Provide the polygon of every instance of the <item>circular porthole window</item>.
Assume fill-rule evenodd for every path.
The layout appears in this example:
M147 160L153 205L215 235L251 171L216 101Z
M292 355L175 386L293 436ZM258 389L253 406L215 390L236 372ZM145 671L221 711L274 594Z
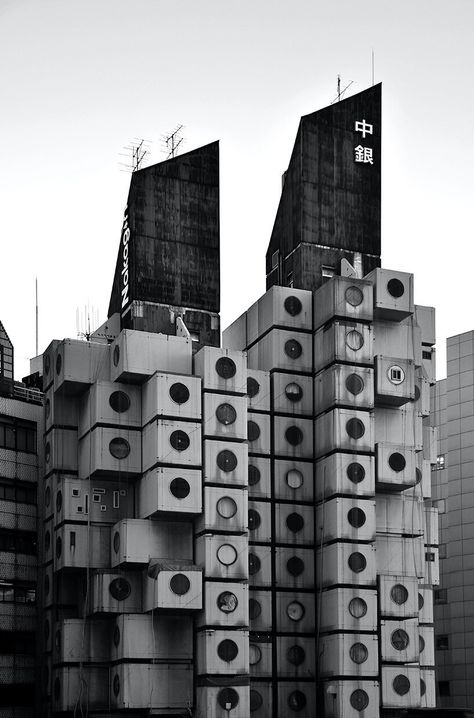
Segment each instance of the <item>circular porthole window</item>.
M238 600L235 594L229 591L225 591L218 595L217 602L218 609L224 613L231 613L235 611L238 605Z
M286 525L288 529L294 533L297 533L303 529L304 525L304 521L303 517L299 514L294 512L288 515L286 519Z
M257 511L253 509L248 509L248 525L249 531L253 531L258 529L261 523L261 519L260 515Z
M120 629L118 625L116 625L114 629L113 636L113 642L116 647L118 647L120 643Z
M391 588L390 595L391 599L395 604L399 605L403 605L408 599L408 592L405 586L401 584L396 584Z
M184 384L180 382L172 384L169 390L169 394L173 402L179 405L181 405L185 403L189 400L190 394L189 388Z
M247 423L248 442L253 442L257 440L260 436L260 429L259 425L255 422L250 419Z
M48 596L50 589L50 580L49 575L45 575L44 584L44 592L46 596Z
M236 469L238 461L236 455L231 451L226 449L219 452L216 459L217 466L226 473L232 472Z
M393 452L389 457L388 462L391 469L396 472L400 472L404 470L406 466L406 459L402 454L398 452Z
M234 377L236 373L236 365L234 361L228 357L221 357L216 361L215 367L217 374L222 378L226 380L230 379Z
M365 469L361 464L356 462L352 462L347 468L346 473L348 478L351 482L356 484L362 482L364 479L366 474Z
M284 307L286 312L292 316L296 316L300 314L302 310L302 304L299 298L295 296L288 296L284 301Z
M247 395L251 398L255 397L259 392L260 390L260 385L258 381L254 378L252 377L248 377L247 380Z
M227 687L220 690L217 697L218 702L220 707L224 710L229 710L229 705L231 710L236 707L239 703L239 696L236 690L229 687Z
M390 382L395 385L400 385L405 379L405 373L403 369L398 365L392 365L387 371L387 376Z
M285 342L284 349L286 355L291 359L298 359L302 354L302 346L296 339L290 339Z
M261 608L261 604L255 599L250 597L249 602L249 615L251 620L256 620L261 614L262 609Z
M189 578L185 574L177 573L171 577L170 582L170 588L172 592L176 595L180 596L184 595L189 592L191 585Z
M286 655L289 662L293 665L298 666L302 664L305 660L305 651L301 646L297 645L292 645L287 651Z
M352 707L355 711L362 712L367 708L369 704L369 696L363 689L357 689L351 693L350 699L350 703Z
M360 419L356 418L352 418L347 421L346 425L346 429L347 433L352 439L357 440L363 437L365 433L365 427L363 423Z
M253 465L249 465L248 468L248 484L251 486L258 484L261 478L261 474L259 469Z
M120 533L117 531L115 531L113 539L113 545L114 551L115 553L119 553L120 547Z
M422 594L420 593L418 593L418 608L420 612L423 609L424 605L424 598Z
M363 643L357 642L350 647L349 654L352 661L357 664L362 664L367 660L368 656L368 649Z
M409 692L410 688L410 683L409 679L405 676L399 673L394 679L392 684L395 692L399 695L405 695Z
M59 535L56 539L56 546L55 550L56 554L56 558L59 559L61 557L62 551L62 540L60 536Z
M61 511L63 502L62 497L62 491L60 490L58 490L56 494L56 512L58 513Z
M285 388L285 395L288 400L293 403L299 402L303 396L303 390L301 386L294 382L290 382L292 383L287 384Z
M286 474L286 482L289 487L294 490L300 488L303 484L304 479L302 473L298 470L294 469L290 469Z
M258 645L250 643L249 646L249 665L256 665L261 661L262 655L261 649Z
M248 556L248 566L250 575L254 575L259 572L261 566L261 562L258 556L254 553L250 552Z
M236 421L237 415L235 408L231 405L227 403L223 403L217 407L216 412L216 417L218 421L222 424L226 426L233 424Z
M367 614L368 607L366 601L360 597L356 597L351 599L348 606L349 612L354 618L359 619L363 617Z
M422 474L421 470L417 467L415 469L415 484L417 485L421 482L422 478Z
M254 689L250 689L250 713L254 712L260 709L263 704L263 700L262 696L258 691Z
M180 430L176 430L170 434L170 443L173 449L180 452L184 451L188 448L190 444L190 440L188 435L184 431Z
M295 690L290 693L288 697L288 707L292 710L296 712L303 710L306 705L306 698L304 693L299 690Z
M304 616L305 612L304 606L298 601L294 601L287 605L286 613L291 620L297 622L301 620Z
M50 486L48 486L45 488L44 497L44 502L46 507L49 507L51 500L51 490Z
M58 353L56 360L56 373L58 376L61 372L62 366L62 357L60 353Z
M409 638L407 633L402 629L398 629L392 632L391 641L392 645L396 650L401 651L405 650L409 644Z
M119 460L126 458L130 454L131 448L129 442L125 439L121 437L116 437L110 441L109 446L109 451L111 455L115 458Z
M109 591L112 597L113 598L118 601L122 601L129 597L131 593L131 585L127 579L119 577L112 580L109 586Z
M237 556L237 551L232 545L228 544L222 544L217 551L217 557L220 563L227 566L231 565L236 562Z
M354 307L358 306L362 303L363 299L363 293L360 288L354 285L350 285L345 291L345 299L348 304Z
M286 565L288 571L292 576L296 577L302 574L304 570L304 562L300 557L294 556L288 560Z
M55 636L54 641L56 650L59 651L61 647L61 630L59 629L55 632Z
M113 681L113 692L116 697L119 695L120 691L120 679L118 674L115 674Z
M286 429L285 433L285 437L289 444L293 446L296 446L302 443L304 437L303 432L298 426L291 426Z
M233 640L225 639L219 643L217 647L217 651L218 655L222 660L226 662L230 662L235 659L238 654L238 646Z
M237 512L237 506L236 502L232 498L228 496L224 496L218 500L216 506L217 512L221 517L225 519L229 519L235 516Z
M364 344L364 339L362 335L359 331L355 330L350 330L346 335L346 344L348 348L354 351L360 350Z
M353 395L358 395L363 391L364 387L364 382L362 378L357 373L353 373L348 375L345 382L346 387L349 393Z
M113 353L113 362L115 367L117 367L119 363L120 359L120 350L119 345L115 345Z
M405 289L403 284L398 278L393 278L388 281L387 285L387 289L390 295L395 298L399 298L404 295Z
M363 526L366 521L366 516L364 511L358 507L352 507L348 512L347 517L350 524L352 526L355 528L359 528Z
M49 442L47 442L45 446L45 459L46 463L49 463L51 458L51 447Z
M419 638L419 652L421 653L424 651L425 647L425 641L423 637L423 636L420 635Z
M366 569L367 562L365 556L359 552L354 552L349 556L348 561L349 568L355 573L359 573Z
M51 403L49 398L47 398L45 402L45 415L46 419L48 419L50 415L51 411Z
M181 477L175 477L170 483L169 488L172 495L176 498L180 500L184 499L189 495L190 491L190 486L187 480Z
M424 680L422 679L420 679L420 695L423 696L426 694L426 684Z
M51 535L49 531L47 530L45 533L44 542L45 548L45 552L48 553L51 546Z
M129 396L123 391L115 391L110 395L109 400L109 404L113 411L120 413L126 412L130 407L131 404Z

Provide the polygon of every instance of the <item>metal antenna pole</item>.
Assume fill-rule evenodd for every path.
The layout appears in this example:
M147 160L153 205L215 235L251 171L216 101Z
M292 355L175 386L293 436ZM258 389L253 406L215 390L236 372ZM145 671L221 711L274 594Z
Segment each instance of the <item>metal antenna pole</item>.
M36 299L35 301L36 307L36 351L35 356L38 356L38 345L39 341L38 332L38 280L36 276L35 281L35 289Z
M374 61L374 51L372 47L372 85L373 87L375 83L374 78L374 66L375 68Z

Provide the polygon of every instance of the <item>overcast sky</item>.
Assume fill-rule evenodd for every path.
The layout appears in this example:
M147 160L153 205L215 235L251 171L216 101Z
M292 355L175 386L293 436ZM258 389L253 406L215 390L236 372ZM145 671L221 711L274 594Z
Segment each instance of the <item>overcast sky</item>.
M353 81L347 96L371 86L371 50L375 51L375 81L383 81L382 266L415 273L415 302L437 307L438 377L445 376L445 337L474 328L472 263L474 150L473 146L474 96L470 83L474 66L474 2L470 0L331 0L20 0L0 0L0 96L2 101L0 144L0 196L2 220L0 252L0 316L16 348L16 378L28 373L28 358L35 354L35 276L39 282L39 348L41 353L52 338L76 337L76 312L88 305L105 321L130 177L119 169L123 147L139 136L152 141L149 163L164 160L161 137L179 124L185 125L184 152L219 138L221 153L221 326L228 325L265 291L265 253L278 203L282 174L288 163L300 116L324 107L335 98L338 73L344 86Z

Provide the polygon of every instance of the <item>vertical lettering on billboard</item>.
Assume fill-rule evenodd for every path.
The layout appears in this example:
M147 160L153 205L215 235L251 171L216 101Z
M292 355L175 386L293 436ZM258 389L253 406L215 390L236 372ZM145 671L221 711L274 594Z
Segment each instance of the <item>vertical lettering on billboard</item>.
M122 260L121 279L121 295L122 299L121 308L123 311L129 302L129 252L130 230L128 220L128 206L125 210L121 236L121 249L122 251L121 256Z
M373 149L359 144L354 149L354 160L356 163L373 164ZM360 132L364 141L367 135L373 135L373 125L367 122L365 119L355 121L355 132Z

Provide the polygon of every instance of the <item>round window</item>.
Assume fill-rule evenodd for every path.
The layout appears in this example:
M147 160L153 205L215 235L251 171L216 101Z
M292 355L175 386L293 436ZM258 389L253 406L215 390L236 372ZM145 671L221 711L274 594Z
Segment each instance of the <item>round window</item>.
M356 597L350 600L348 608L349 608L349 612L354 618L359 619L366 615L368 608L367 604L365 600L359 597Z
M351 659L354 663L359 664L363 663L367 660L368 656L368 648L362 643L358 642L353 644L350 648L349 653Z
M120 357L120 349L119 345L115 345L113 353L113 362L115 367L117 367L119 363Z
M352 285L345 290L345 298L347 303L354 307L358 306L362 303L363 299L363 293L359 287Z
M401 366L396 365L392 365L387 371L387 376L390 382L395 385L400 385L405 379L405 373Z
M62 366L62 357L60 353L58 353L56 360L56 373L58 376L61 372Z
M44 502L46 507L49 507L51 500L51 491L50 486L48 486L45 488L44 497Z
M420 593L418 593L418 609L421 611L423 609L424 603L424 598L422 594Z
M237 551L232 545L228 544L222 544L218 549L216 554L218 559L220 563L227 566L231 565L236 562L237 556Z
M184 451L188 448L190 444L190 440L188 435L184 431L180 430L176 430L170 434L170 444L175 450L180 452Z
M122 577L119 577L112 580L109 586L109 591L112 597L113 598L118 601L122 601L129 597L131 593L131 585L128 580Z
M237 706L239 702L239 696L236 690L229 687L227 687L220 690L218 694L217 699L220 707L224 710L231 710Z
M60 536L59 535L56 539L56 557L58 560L61 556L62 552L62 540Z
M119 460L126 458L130 454L131 448L129 442L125 439L121 437L116 437L110 441L109 446L109 450L111 455L115 458Z
M364 382L362 378L357 373L353 373L348 375L345 382L346 387L349 393L356 395L360 394L364 388Z
M126 412L130 408L131 402L129 396L125 392L121 391L115 391L110 395L109 400L109 405L115 412L120 413Z
M227 613L231 613L236 610L238 604L238 600L235 594L229 591L225 591L218 595L217 601L217 605L220 611Z
M258 484L261 478L261 474L259 469L253 465L249 465L248 468L248 484L251 486Z
M261 562L258 556L254 553L250 552L248 556L248 562L249 574L251 575L255 575L260 570L261 566Z
M297 645L292 645L287 651L286 655L289 662L293 665L298 666L302 664L305 660L305 652L302 647Z
M51 403L49 398L47 398L45 402L45 415L46 419L48 419L50 415L51 411Z
M251 398L255 397L259 392L260 388L260 384L259 383L256 379L252 377L248 377L247 380L247 395Z
M288 296L284 301L284 307L287 313L292 316L296 316L300 314L302 310L302 304L299 298L295 296Z
M120 534L117 530L114 534L113 540L113 544L114 552L118 553L120 549Z
M120 630L118 625L116 625L114 629L113 638L113 642L116 647L118 647L120 643Z
M44 592L46 596L49 594L50 588L50 580L49 575L45 575L44 584Z
M189 495L190 491L190 486L187 480L181 477L175 477L170 483L169 488L172 495L176 498L181 500L185 498Z
M261 650L258 645L250 643L249 646L249 664L254 665L258 664L261 660L262 654Z
M303 529L304 525L304 521L303 517L299 514L294 512L287 516L286 521L286 525L288 529L294 533L297 533Z
M48 441L45 446L45 459L46 463L49 463L51 458L51 449L50 444Z
M289 573L295 577L296 577L302 574L304 570L304 563L302 559L296 556L292 556L287 562L286 566Z
M250 419L247 423L247 425L248 441L253 442L257 440L260 436L260 428L257 423L251 420Z
M255 599L250 597L249 602L249 615L251 620L256 620L261 614L262 609L261 608L261 604Z
M396 650L400 651L405 650L408 646L409 642L409 638L407 633L402 629L398 629L392 632L391 641L392 645Z
M407 602L408 596L408 592L405 586L401 584L396 584L391 588L390 595L391 599L396 605L401 605Z
M254 712L260 709L263 704L263 700L262 696L258 691L254 689L250 689L250 712Z
M365 710L369 704L369 696L363 689L357 689L351 693L350 698L350 703L352 707L355 711L361 712Z
M57 650L59 651L61 647L61 631L62 630L58 629L55 634L55 639L54 639L56 651Z
M238 461L236 455L231 451L226 449L219 452L216 459L217 466L226 473L232 472L236 469Z
M189 399L190 395L189 388L181 382L176 383L172 384L169 390L169 394L173 402L174 402L180 405L186 403Z
M218 421L222 424L226 426L233 424L236 421L237 415L235 408L231 405L227 403L223 403L217 407L216 412L216 417Z
M426 694L426 684L424 680L422 679L420 679L420 695L423 696Z
M409 692L410 688L410 683L409 679L405 676L399 673L394 679L392 684L395 691L399 695L405 695Z
M290 339L285 342L284 349L285 353L289 358L294 359L299 358L302 354L302 346L296 339Z
M360 350L364 344L364 339L362 335L359 331L355 330L350 330L346 335L346 344L348 348L354 351Z
M352 462L354 463L349 464L346 471L347 476L349 480L353 483L359 483L363 481L366 475L365 468L360 464L356 462Z
M296 383L292 382L287 384L285 388L285 394L288 400L295 403L301 400L303 396L303 389Z
M51 367L51 363L50 356L49 354L45 354L44 357L44 370L45 374L49 374Z
M421 482L422 478L422 474L421 470L417 467L415 469L415 484L417 485Z
M286 429L285 434L286 439L292 446L296 446L302 443L304 437L303 432L298 426L291 426Z
M228 357L222 357L217 360L215 365L216 373L222 378L226 380L230 379L235 376L236 372L236 365L234 361Z
M300 488L303 484L304 479L303 475L300 471L295 469L290 469L286 474L286 482L289 487L294 490Z
M419 652L421 653L424 651L425 647L425 641L423 637L423 636L420 635L419 638Z
M302 711L306 704L306 698L304 693L299 690L295 690L289 694L287 703L289 708L296 712Z
M220 498L217 502L216 506L217 512L221 517L225 519L229 519L235 516L237 512L237 506L236 502L230 496L225 496Z
M118 696L120 692L120 679L118 674L115 674L113 681L113 692L115 696Z
M403 284L398 278L391 278L387 284L387 289L390 295L395 298L399 298L404 295L405 289Z
M359 528L363 526L366 521L366 516L364 511L358 507L352 507L348 512L347 517L350 524L352 526L355 528Z
M396 472L400 472L404 470L406 466L406 460L404 456L398 452L393 452L389 457L388 462L391 469Z
M414 400L415 402L419 401L421 394L419 386L416 384L415 383L414 392Z
M356 418L352 418L347 421L346 425L346 429L347 433L352 439L357 440L364 436L365 432L365 427L363 423L360 419Z
M292 601L287 607L286 611L289 618L295 622L300 621L304 617L305 611L304 607L301 603L297 601Z
M238 654L238 646L233 640L225 639L219 643L217 647L217 651L218 655L222 660L226 662L230 662L235 659Z
M349 568L355 573L359 573L366 569L367 562L365 556L359 552L354 552L349 556L348 561Z
M251 532L258 529L261 523L261 519L260 515L257 511L253 509L248 509L248 527Z
M186 575L181 573L177 573L171 577L170 581L170 585L171 591L175 594L179 596L185 595L190 590L191 584L189 579Z
M56 494L56 512L60 512L62 508L62 502L63 504L62 497L62 491L60 490L58 490Z
M45 534L44 542L45 546L45 550L46 554L49 550L51 545L51 535L49 531L46 531Z

